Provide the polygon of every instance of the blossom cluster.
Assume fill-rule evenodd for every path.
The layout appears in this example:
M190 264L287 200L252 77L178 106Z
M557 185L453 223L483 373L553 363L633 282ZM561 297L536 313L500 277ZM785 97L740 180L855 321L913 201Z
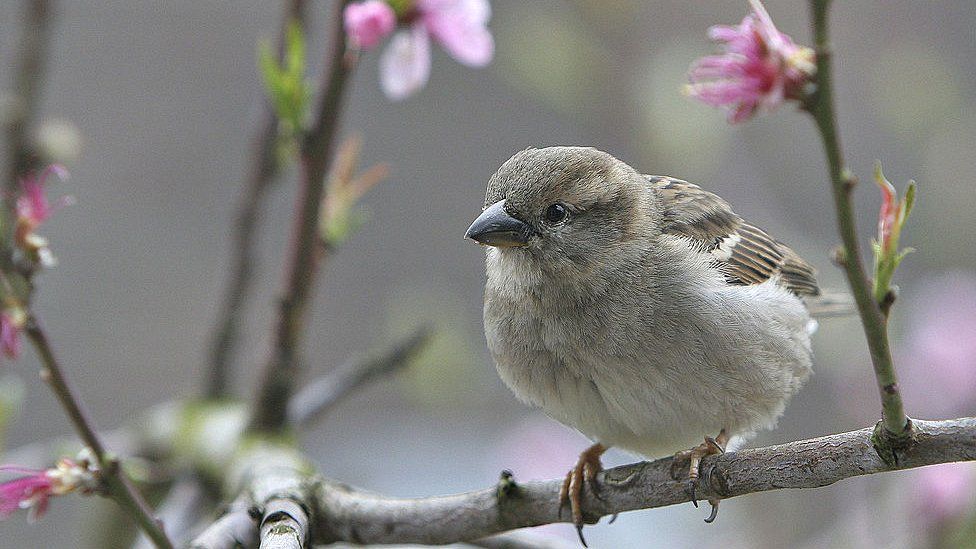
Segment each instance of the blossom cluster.
M63 198L52 203L47 197L44 186L52 174L63 180L68 177L68 173L61 165L53 164L39 172L28 173L20 181L20 193L16 198L14 210L16 217L13 243L29 263L36 266L47 267L53 266L56 261L49 248L47 239L37 234L37 229L51 217L59 208L68 203L69 198ZM27 321L27 313L23 303L24 299L15 292L8 280L4 278L0 302L0 351L9 358L18 358L21 346L20 334Z
M494 53L494 40L487 26L491 13L488 0L423 0L392 2L380 0L367 0L348 5L344 12L344 26L352 47L362 50L372 50L389 35L393 35L380 60L381 86L388 97L395 100L404 99L423 87L429 78L431 61L430 42L435 41L460 63L473 67L482 67L490 62ZM404 28L397 31L398 25Z
M805 87L815 74L814 53L812 49L795 44L790 37L777 29L765 8L758 0L750 0L753 12L745 17L738 26L715 25L709 29L709 38L722 44L723 53L702 58L693 65L689 73L690 84L685 88L688 94L710 105L728 109L730 123L746 121L759 111L771 111L788 99L801 99Z

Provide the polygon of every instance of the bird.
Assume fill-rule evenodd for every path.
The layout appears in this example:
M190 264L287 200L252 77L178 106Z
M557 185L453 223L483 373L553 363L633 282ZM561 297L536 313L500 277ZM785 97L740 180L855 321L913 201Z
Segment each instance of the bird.
M725 199L681 179L643 174L608 153L590 147L558 146L522 150L503 163L489 179L483 208L464 236L486 247L486 275L483 316L487 346L501 378L519 399L594 441L565 477L559 499L560 513L567 503L584 546L581 495L585 485L597 495L596 476L602 470L601 455L612 446L650 458L674 454L677 463L686 463L690 497L697 507L695 492L702 457L723 452L730 441L744 441L760 430L773 428L790 400L812 373L811 336L816 327L811 305L820 294L814 268L794 251L735 213ZM709 521L714 520L718 502L713 500Z

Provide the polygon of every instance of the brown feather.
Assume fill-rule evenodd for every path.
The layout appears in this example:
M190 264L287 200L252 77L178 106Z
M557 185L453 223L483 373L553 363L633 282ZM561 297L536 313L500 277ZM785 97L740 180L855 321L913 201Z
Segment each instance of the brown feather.
M773 238L764 231L739 217L725 200L691 183L663 176L646 176L662 201L662 230L666 233L685 237L699 250L710 255L713 263L725 276L729 284L740 285L758 284L777 276L777 282L799 296L814 296L820 293L813 267L791 249Z

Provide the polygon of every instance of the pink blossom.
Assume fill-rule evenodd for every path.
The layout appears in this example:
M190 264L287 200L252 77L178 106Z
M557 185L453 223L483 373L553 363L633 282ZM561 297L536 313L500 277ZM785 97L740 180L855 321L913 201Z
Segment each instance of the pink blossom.
M346 32L355 47L365 50L371 49L375 46L393 31L396 25L396 13L390 5L381 0L368 0L364 2L349 4L344 11L344 24Z
M455 59L463 64L474 67L483 67L491 61L494 50L493 38L486 26L491 14L490 6L487 0L418 0L416 7L420 21L436 42L445 48Z
M16 204L17 221L15 238L18 246L44 264L49 264L54 261L47 247L47 240L35 233L36 229L46 221L57 210L68 203L68 199L64 198L52 204L48 199L44 190L44 185L49 175L54 174L63 180L68 177L68 173L62 166L54 164L49 166L38 174L34 173L26 175L21 181L21 194L17 197Z
M409 29L400 31L395 34L380 60L380 79L382 88L388 97L395 100L403 99L422 88L429 78L431 61L430 50L430 37L422 25L414 25Z
M5 519L19 509L29 509L31 519L38 519L42 517L48 507L48 498L53 494L54 482L45 470L38 470L8 466L0 466L0 472L10 472L28 475L0 484L0 519Z
M16 207L18 219L28 223L35 227L46 221L57 209L57 205L51 205L45 195L43 186L47 178L52 174L56 175L63 180L68 178L68 172L64 167L56 164L52 164L46 168L39 174L29 174L21 180L22 193L17 200Z
M430 45L431 40L439 44L460 63L473 67L483 67L491 61L494 51L493 37L487 27L491 12L489 0L417 0L399 15L399 23L407 27L396 32L380 59L381 86L388 97L395 100L401 100L421 89L429 78L431 60ZM393 29L387 26L387 18L393 8L375 5L383 2L371 1L347 6L345 16L347 32L360 47L367 48L374 46ZM368 9L369 18L362 14Z
M6 472L26 475L0 484L0 519L5 519L19 509L29 510L28 519L32 521L41 518L47 510L50 497L63 495L76 491L84 493L92 493L98 485L98 469L89 450L83 449L76 460L62 458L52 469L40 470L7 465L0 466L0 472Z
M26 319L23 310L18 307L10 307L0 313L0 349L8 358L15 359L19 356L21 345L20 332L24 325Z
M710 105L729 108L729 122L736 123L745 121L761 110L773 110L788 99L798 99L802 94L802 89L815 72L813 49L794 44L791 38L777 29L759 0L749 0L754 13L746 16L738 26L715 25L709 29L709 38L722 44L723 53L702 58L695 63L689 73L690 84L686 89L688 94Z

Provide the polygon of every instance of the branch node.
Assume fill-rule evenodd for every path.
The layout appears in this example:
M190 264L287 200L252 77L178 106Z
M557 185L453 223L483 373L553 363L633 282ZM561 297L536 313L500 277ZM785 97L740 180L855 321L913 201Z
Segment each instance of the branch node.
M897 299L898 295L898 286L890 286L880 302L879 303L879 307L885 318L887 318L891 308Z
M830 258L833 264L838 267L843 269L846 268L847 261L848 259L848 255L844 246L839 244L840 245L835 246L830 254Z
M908 418L902 433L898 434L893 433L884 427L882 420L877 423L871 437L872 444L879 457L890 467L899 467L901 461L900 456L904 456L916 442L916 433L912 421ZM897 384L891 384L884 387L885 392L889 394L898 394Z
M514 475L512 471L506 469L502 471L496 488L496 496L500 503L506 499L517 495L518 491L518 485L514 478Z
M845 192L849 193L853 191L854 187L857 185L858 181L857 177L847 168L842 168L841 173L841 178L842 182Z

